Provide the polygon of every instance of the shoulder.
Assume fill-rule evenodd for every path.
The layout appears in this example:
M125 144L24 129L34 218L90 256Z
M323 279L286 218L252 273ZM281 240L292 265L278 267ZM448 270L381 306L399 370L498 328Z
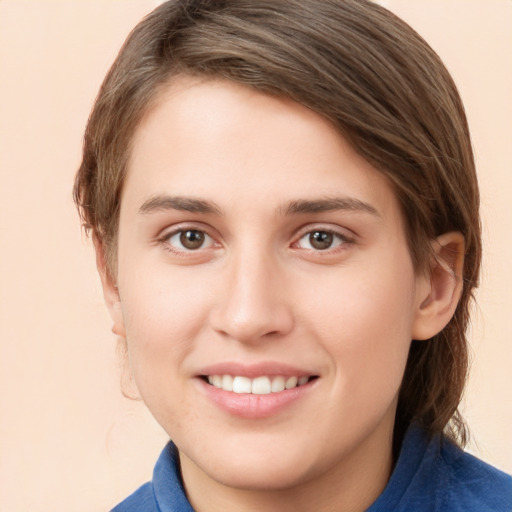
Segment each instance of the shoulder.
M111 512L194 512L187 498L181 479L179 464L179 457L177 449L173 443L169 442L162 452L154 468L152 481L144 485L114 508Z
M480 511L512 512L512 477L494 467L463 451L449 441L443 441L441 447L438 467L439 473L438 477L447 482L443 486L442 500L450 510L460 510L465 512Z
M512 477L467 453L447 439L437 436L431 438L419 427L413 425L407 433L402 444L398 460L387 486L368 512L409 512L413 510L417 512L512 512Z
M155 499L152 483L147 483L142 486L113 509L111 512L138 512L142 511L147 512L160 512Z

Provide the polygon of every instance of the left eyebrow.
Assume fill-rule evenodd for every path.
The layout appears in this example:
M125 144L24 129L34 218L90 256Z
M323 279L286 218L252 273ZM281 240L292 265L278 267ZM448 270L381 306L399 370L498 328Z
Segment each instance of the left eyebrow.
M139 213L144 214L149 214L158 211L172 210L183 211L194 213L222 215L220 208L212 202L196 198L175 196L161 195L157 195L149 198L139 207Z
M368 213L380 217L379 213L375 207L368 203L355 198L347 197L329 197L325 198L306 200L307 199L294 200L287 203L280 208L280 213L286 216L297 214L317 213L341 210L352 211L358 211Z

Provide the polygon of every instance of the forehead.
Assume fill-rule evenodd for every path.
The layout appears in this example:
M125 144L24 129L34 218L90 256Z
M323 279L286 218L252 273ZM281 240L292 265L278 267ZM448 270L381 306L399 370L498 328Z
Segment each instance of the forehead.
M325 118L307 108L287 99L268 96L253 89L224 80L209 80L181 77L162 91L158 99L139 125L134 135L122 201L136 197L139 203L155 195L166 194L191 196L242 206L258 202L273 208L293 200L323 197L344 196L368 203L375 203L376 207L396 214L396 201L392 190L384 176L358 155Z

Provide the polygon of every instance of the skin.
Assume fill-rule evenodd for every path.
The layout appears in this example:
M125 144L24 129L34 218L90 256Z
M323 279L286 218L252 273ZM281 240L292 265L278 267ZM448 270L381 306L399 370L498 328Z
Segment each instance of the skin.
M99 268L116 332L127 340L129 362L134 381L147 406L179 448L184 483L192 505L197 511L263 510L365 510L386 486L392 469L391 444L397 398L411 339L427 339L443 328L452 315L460 293L460 282L440 267L430 276L415 272L406 243L403 221L395 195L384 177L359 156L321 116L291 101L270 97L233 83L181 77L173 82L137 128L121 200L117 274L113 280L105 268L101 243L97 244ZM207 366L228 361L250 365L273 362L290 365L317 377L297 401L267 417L248 420L229 413L210 400L197 373ZM444 251L460 249L463 242L457 233L440 236L433 248L441 258ZM183 246L179 235L188 229L205 234L203 244L192 250ZM311 232L333 233L331 246L320 250L311 244ZM449 260L451 270L460 271L461 257Z

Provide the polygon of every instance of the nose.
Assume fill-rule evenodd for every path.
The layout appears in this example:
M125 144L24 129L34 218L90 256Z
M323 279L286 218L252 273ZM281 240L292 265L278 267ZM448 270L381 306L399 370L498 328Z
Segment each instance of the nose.
M275 261L267 255L258 255L253 253L249 256L240 255L228 264L224 274L221 279L222 285L215 307L211 309L210 323L212 328L217 332L225 336L242 343L259 343L265 339L276 339L287 334L293 329L292 298L287 293L286 280L283 271Z

